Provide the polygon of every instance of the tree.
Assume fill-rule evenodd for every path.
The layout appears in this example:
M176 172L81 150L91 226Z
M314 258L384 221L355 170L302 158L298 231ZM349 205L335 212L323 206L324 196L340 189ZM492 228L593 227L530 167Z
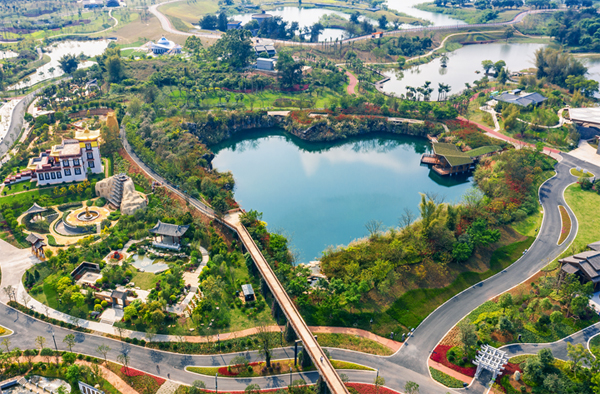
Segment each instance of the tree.
M9 347L11 343L10 339L8 338L4 338L1 343L6 349L6 353L8 353L10 352Z
M126 329L126 324L120 321L114 323L113 326L116 330L118 333L121 340L123 339L123 333L124 333Z
M37 346L40 350L44 348L46 342L46 338L45 338L42 336L37 336L35 340L35 342Z
M54 355L54 351L52 349L48 348L42 348L40 354L41 356L46 358L46 362L48 363L50 362L50 358Z
M260 393L260 386L257 384L250 384L244 389L245 394L256 394Z
M508 40L512 37L514 36L514 29L511 25L511 27L507 27L504 34L506 39L507 44L508 42Z
M218 20L218 18L214 15L205 15L199 22L199 24L202 29L209 30L215 30L217 26Z
M368 231L371 238L373 238L377 236L380 232L383 225L384 224L380 221L374 220L369 220L365 225L365 227Z
M500 297L498 305L502 308L504 313L506 309L507 308L513 305L513 301L512 296L510 293L505 293Z
M66 375L66 379L71 382L73 383L77 383L81 376L81 372L79 366L77 365L71 365L67 370Z
M271 332L270 332L267 323L261 322L257 329L258 332L257 335L259 342L260 347L259 351L261 355L265 357L266 368L271 368L271 362L272 350L275 345L275 339Z
M385 15L381 15L378 20L379 26L382 29L386 29L387 23L388 23L387 19Z
M419 394L419 385L416 383L411 381L407 381L405 384L404 389L405 393L408 394Z
M576 377L578 372L580 371L584 363L590 363L593 357L590 352L581 344L574 345L569 342L567 344L567 354L570 360L569 363L572 371Z
M378 393L379 387L385 385L385 380L383 376L377 375L375 379L374 380L374 384L376 387L376 393Z
M190 394L199 394L203 391L202 390L206 389L206 386L204 382L200 380L195 380L190 388L188 392Z
M110 351L110 347L107 345L102 344L96 348L96 352L101 355L104 359L104 363L106 364L108 362L106 358L106 357Z
M245 29L232 29L225 32L221 37L211 48L212 53L217 57L221 57L222 61L229 63L232 66L236 68L242 68L248 65L253 53L251 38L251 33Z
M75 344L75 336L72 334L67 334L63 340L63 341L69 350L71 353L72 351L72 349Z
M552 323L554 326L555 327L560 323L562 322L563 318L564 318L562 313L559 311L555 311L550 314L550 319Z
M356 11L352 13L350 17L350 22L354 24L358 24L359 22L360 13L357 11Z
M291 88L302 83L303 75L302 68L305 64L301 61L296 62L290 54L284 52L279 54L278 60L276 64L276 69L278 72L278 77L280 85L284 88Z
M467 317L459 323L460 339L463 345L463 352L465 355L468 354L471 349L477 345L478 338L475 329L475 327Z
M543 349L542 349L538 352L538 356L542 365L546 368L550 367L554 362L554 357L550 348L545 348Z
M59 66L63 71L66 74L71 74L77 70L79 62L79 60L75 55L71 54L66 54L68 55L65 55L59 59Z
M505 334L513 331L514 327L514 326L510 319L509 319L505 316L501 316L498 323L498 329L505 333Z
M217 29L223 31L223 32L227 31L227 24L228 22L227 15L223 12L218 15L217 25Z
M488 74L491 68L492 69L494 65L494 63L490 60L483 60L482 62L482 66L484 70L485 73Z
M123 352L117 356L117 361L122 364L124 365L126 371L128 372L128 366L130 359L128 353ZM127 373L124 375L128 376L129 374Z
M31 366L33 358L37 356L38 354L38 350L34 349L26 349L23 353L23 354L28 361L28 362Z

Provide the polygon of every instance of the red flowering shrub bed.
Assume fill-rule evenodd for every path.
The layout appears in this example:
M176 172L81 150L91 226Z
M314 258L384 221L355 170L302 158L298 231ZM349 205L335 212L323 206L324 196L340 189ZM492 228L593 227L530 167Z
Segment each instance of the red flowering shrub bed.
M346 386L353 388L357 390L359 394L399 394L398 392L385 387L380 387L377 389L375 385L371 384L359 383L347 383Z
M126 368L124 365L122 368L121 366L121 373L126 376L128 377L147 376L153 379L156 383L159 386L165 383L166 380L162 378L144 373L144 372L134 369L130 367Z
M449 345L438 345L430 357L432 360L454 370L470 377L474 377L476 372L476 368L472 367L467 368L459 366L450 362L447 358L447 352L453 347Z

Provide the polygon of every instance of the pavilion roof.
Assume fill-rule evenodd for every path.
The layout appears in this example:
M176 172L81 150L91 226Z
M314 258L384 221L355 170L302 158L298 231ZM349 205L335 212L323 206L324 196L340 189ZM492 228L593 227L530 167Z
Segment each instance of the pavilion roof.
M182 237L190 226L188 225L176 225L172 224L164 223L159 220L157 224L153 228L149 230L152 233L162 235L177 237Z

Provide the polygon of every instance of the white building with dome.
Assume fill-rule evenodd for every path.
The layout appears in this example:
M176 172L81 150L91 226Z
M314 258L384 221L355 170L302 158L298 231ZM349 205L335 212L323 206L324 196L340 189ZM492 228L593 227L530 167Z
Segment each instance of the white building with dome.
M181 53L181 46L167 39L164 36L155 43L153 41L150 46L150 50L157 55L168 53L166 54L177 54Z

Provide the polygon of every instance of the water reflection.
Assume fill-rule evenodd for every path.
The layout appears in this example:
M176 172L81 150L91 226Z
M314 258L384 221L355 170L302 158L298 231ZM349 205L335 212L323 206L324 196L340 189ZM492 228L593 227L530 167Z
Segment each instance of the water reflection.
M467 176L440 177L427 167L420 164L421 155L430 149L429 141L422 138L394 135L367 135L342 141L310 143L285 134L279 129L266 129L241 133L225 143L211 147L216 154L213 164L220 171L231 170L236 180L235 197L245 210L255 209L261 212L270 229L280 229L287 234L292 234L292 248L298 251L300 261L308 261L318 257L328 245L346 244L356 238L367 235L364 225L368 220L381 220L385 226L396 226L398 217L405 207L416 210L420 199L419 192L432 192L446 195L446 201L460 201L462 195L470 186L471 178Z
M498 44L472 45L463 47L449 54L450 59L447 65L446 71L441 71L441 58L437 58L430 62L405 70L403 76L391 71L384 74L392 78L382 86L384 91L398 95L404 95L407 91L407 86L417 87L423 85L426 81L430 81L432 87L437 90L438 83L449 84L451 89L448 95L456 94L463 90L466 83L472 83L482 76L475 72L481 70L481 61L486 60L491 60L495 62L504 59L510 71L517 71L528 68L533 67L534 53L537 49L544 47L544 44L528 43L510 44L500 43Z

